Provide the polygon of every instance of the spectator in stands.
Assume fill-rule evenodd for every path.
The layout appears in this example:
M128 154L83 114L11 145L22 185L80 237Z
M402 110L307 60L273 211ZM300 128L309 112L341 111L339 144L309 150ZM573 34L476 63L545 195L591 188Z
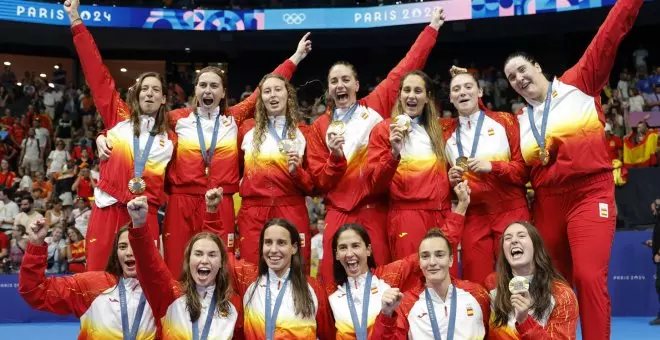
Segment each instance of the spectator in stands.
M42 122L47 120L39 116L39 118L35 118L33 122L33 126L35 131L35 137L38 139L41 150L41 155L42 155L41 159L44 160L44 156L50 151L50 130L43 126Z
M14 73L11 69L11 66L6 66L5 65L3 74L0 77L0 83L8 90L12 90L15 85L17 81L16 75Z
M62 172L64 166L68 161L71 157L65 149L65 143L62 139L57 139L55 144L57 149L51 151L47 159L47 177L52 178L57 174Z
M56 126L55 135L56 138L64 141L65 145L65 150L71 150L71 143L74 131L73 130L73 121L70 119L68 111L64 111L61 117Z
M80 230L74 227L69 227L67 230L68 242L68 246L66 250L66 254L68 266L68 271L72 273L83 273L86 269L86 242L84 237Z
M9 255L11 272L13 273L17 273L20 267L22 260L27 244L26 231L25 226L19 224L14 226L12 230L12 239L11 239Z
M9 130L9 136L11 141L13 145L17 146L21 146L21 152L22 150L22 142L24 141L27 131L27 130L20 122L20 120L16 119L13 124ZM19 163L18 163L20 166L20 157L19 159Z
M14 123L16 119L13 116L10 108L5 108L4 112L4 116L0 119L0 123L4 128L9 129Z
M45 212L45 220L46 226L50 229L57 227L65 227L66 217L64 212L62 209L62 201L59 199L55 199L52 204L52 208Z
M622 140L620 137L613 133L612 124L608 121L605 127L606 140L606 144L609 156L611 160L616 160L614 159L622 160L623 147Z
M320 217L316 220L314 228L317 230L317 234L312 237L310 242L311 254L312 259L319 259L319 260L323 259L323 235L325 228L325 222L324 217Z
M654 129L650 129L647 121L651 116L647 114L642 121L639 122L633 132L628 135L624 138L624 147L623 151L624 167L628 168L649 167L657 166L658 138L658 132Z
M90 166L84 162L79 169L79 174L72 186L72 191L77 193L77 197L82 197L88 199L93 196L96 185L97 184L95 180L91 178L90 173Z
M41 152L42 149L39 140L35 136L35 130L31 127L28 131L28 135L26 139L24 139L21 145L21 153L19 159L20 163L19 174L23 175L27 175L37 171L43 171L43 167L42 163L43 155Z
M46 90L43 95L43 103L45 107L45 112L52 120L55 116L55 110L58 103L57 99L57 95L54 88L49 86Z
M0 232L0 264L4 264L8 257L10 245L10 241L5 232Z
M43 196L43 191L40 187L36 187L32 189L32 193L31 194L33 199L33 203L32 205L33 209L41 214L44 214L46 210L46 201L42 198Z
M5 188L0 191L0 233L4 233L4 232L12 229L14 223L14 219L19 215L19 208L17 204L10 199L14 191L10 188Z
M64 227L57 225L52 231L52 237L46 237L45 241L48 246L47 255L48 263L46 273L51 274L57 274L66 272L67 263L66 258L66 252L67 246L66 241L64 238Z
M55 69L52 74L52 83L56 85L59 88L63 88L66 86L67 82L67 72L63 67L61 63L59 63L55 65Z
M71 157L76 160L77 165L82 162L90 163L93 158L93 150L91 146L86 144L86 142L84 139L78 141L74 147L71 153Z
M76 208L74 208L69 218L69 224L74 224L74 226L83 236L87 236L86 235L91 214L91 209L88 203L88 199L83 197L76 197L75 204Z
M243 100L251 95L253 91L252 87L250 85L246 85L244 91L241 95L240 97L240 101L244 101Z
M79 97L80 103L80 108L79 112L82 119L83 126L89 125L92 121L92 119L96 110L94 106L93 98L92 98L90 89L86 85L83 89L82 95Z
M15 217L14 222L14 226L24 226L29 225L43 218L43 215L37 212L33 208L33 198L30 196L25 196L21 198L20 205L21 212Z
M34 184L33 182L32 188L39 188L42 190L41 197L47 202L51 201L53 191L53 187L51 183L45 179L43 172L40 171L35 173L34 180Z
M8 161L14 159L14 158L18 153L18 151L10 145L6 143L4 139L0 139L0 159L2 160L6 160Z
M654 88L654 92L649 94L644 94L644 98L646 103L646 107L647 111L659 112L660 110L660 85L655 85Z

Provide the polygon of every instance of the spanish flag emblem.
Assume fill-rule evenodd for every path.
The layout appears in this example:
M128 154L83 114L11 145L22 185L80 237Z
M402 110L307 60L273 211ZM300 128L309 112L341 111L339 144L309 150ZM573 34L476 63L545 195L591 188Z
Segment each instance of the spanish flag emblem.
M371 288L371 294L374 295L378 293L378 287L376 286L372 287Z
M553 90L552 94L552 98L556 98L558 96L558 92L555 90Z
M470 306L468 306L467 309L467 316L471 316L470 317L474 315L474 312L472 307Z
M361 115L361 116L363 119L367 119L369 116L369 115L368 111L364 111Z
M160 140L159 138L159 143L160 147L164 147L165 145L165 141L162 137Z
M491 136L495 135L493 134L495 133L493 128L490 128L488 131L488 135Z

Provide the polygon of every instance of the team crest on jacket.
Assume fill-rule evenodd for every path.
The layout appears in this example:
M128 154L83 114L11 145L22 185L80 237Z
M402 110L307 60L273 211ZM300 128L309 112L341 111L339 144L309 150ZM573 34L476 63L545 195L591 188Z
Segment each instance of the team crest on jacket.
M427 312L424 312L419 315L418 316L419 319L421 319L427 315Z
M159 139L159 144L161 148L164 147L165 147L165 140L162 138Z
M367 119L369 116L369 115L368 111L364 111L361 115L361 116L363 119Z
M467 307L467 316L471 316L470 317L474 315L474 311L471 305L468 304Z
M378 293L378 288L379 287L375 286L371 288L371 295L374 295Z
M488 131L488 135L491 136L493 136L495 133L494 129L492 128L491 127Z

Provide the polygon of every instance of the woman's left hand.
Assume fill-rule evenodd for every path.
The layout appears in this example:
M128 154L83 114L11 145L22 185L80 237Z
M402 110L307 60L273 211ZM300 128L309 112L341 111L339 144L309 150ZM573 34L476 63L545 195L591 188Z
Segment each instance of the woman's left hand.
M468 165L471 171L479 173L488 173L492 171L492 163L489 161L481 160L474 158L472 158L468 160Z

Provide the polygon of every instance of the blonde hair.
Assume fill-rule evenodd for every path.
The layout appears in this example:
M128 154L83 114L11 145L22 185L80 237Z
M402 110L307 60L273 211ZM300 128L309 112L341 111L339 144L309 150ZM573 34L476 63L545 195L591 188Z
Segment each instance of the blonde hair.
M285 77L271 73L263 77L258 86L260 93L264 93L262 87L266 80L273 78L278 79L284 82L288 95L285 112L286 126L289 136L296 133L297 125L299 120L296 93L295 89ZM262 99L261 94L257 98L255 113L255 123L253 139L254 150L253 151L253 156L255 160L260 152L261 146L265 140L265 135L268 128L268 116L265 105Z

